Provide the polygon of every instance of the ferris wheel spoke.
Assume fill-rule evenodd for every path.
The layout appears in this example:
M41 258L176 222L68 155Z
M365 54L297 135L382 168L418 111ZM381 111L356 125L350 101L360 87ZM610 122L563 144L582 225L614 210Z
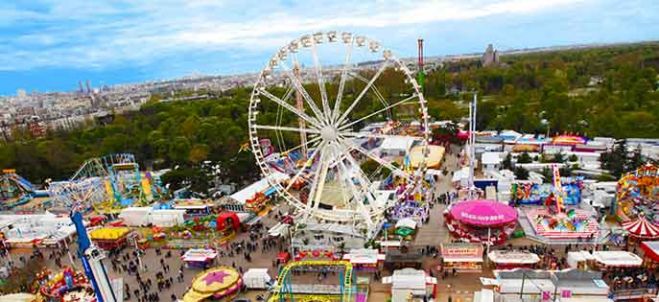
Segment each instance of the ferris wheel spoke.
M342 130L352 126L365 120L381 113L389 110L400 105L404 104L417 97L417 96L418 95L414 94L413 95L400 101L378 110L368 115L363 117L344 125L339 126L339 130Z
M326 143L321 143L312 153L312 154L305 162L303 166L289 182L289 183L285 189L285 191L289 192L294 183L300 178L305 171L306 167L309 165L313 166L313 161L314 159L318 154L324 145Z
M288 77L291 81L294 87L297 91L303 98L316 116L319 121L323 122L327 122L326 118L313 100L304 87L297 76L292 73L290 68L288 67L286 63L282 61L280 65ZM293 63L297 65L296 61Z
M367 84L357 97L346 110L343 114L339 119L337 123L337 124L341 124L347 118L350 113L356 106L362 98L363 98L370 88L379 77L386 68L388 66L388 62L386 59L382 64L382 66L381 66L373 77Z
M388 106L389 104L380 92L376 85L373 85L372 87L374 94L379 101L385 106ZM355 78L367 84L369 80L355 72L351 72L350 75Z
M320 134L320 131L312 128L304 128L288 127L284 126L262 125L253 125L253 127L257 129L268 130L285 131L302 133L319 134Z
M339 84L337 95L335 102L332 116L332 120L336 120L340 112L341 101L342 101L348 70L350 66L351 59L354 42L354 39L350 38L350 43L348 43L346 47L347 47L346 54L342 71Z
M321 140L321 136L317 136L311 139L310 139L304 143L302 143L294 147L280 152L280 153L285 154L292 152L296 150L304 147Z
M366 156L370 158L391 171L399 174L409 179L412 179L412 176L408 173L388 162L368 151L351 141L347 140L343 140L344 143L348 145L351 149L356 150Z
M258 93L263 95L267 98L278 104L293 113L307 122L312 125L318 127L316 128L321 128L319 123L316 119L309 116L303 112L294 107L290 104L286 102L274 95L269 92L263 88L259 88Z
M314 62L314 67L316 74L317 83L319 87L324 116L328 118L330 117L331 112L329 108L329 104L328 99L324 78L322 72L322 67L319 60L317 51L316 42L312 39L311 49L313 62Z
M360 213L362 217L369 227L373 226L373 222L369 214L369 211L363 203L363 199L368 199L371 195L368 193L364 193L363 188L357 189L353 183L351 175L348 169L342 161L340 164L345 174L344 177L345 177L343 181L346 182L346 185L352 193L356 197L352 199L355 204L357 209ZM359 199L356 198L359 197ZM373 205L373 203L370 204Z
M328 160L325 159L321 164L320 171L316 188L315 199L314 197L313 207L314 209L318 209L322 196L327 179L327 176L329 168L329 164Z
M307 200L307 208L317 207L313 204L320 196L317 197L318 193L317 192L320 185L320 181L321 175L326 166L326 152L320 152L319 159L319 165L313 177L313 179ZM323 147L323 149L327 147L327 143ZM323 179L324 181L324 176Z

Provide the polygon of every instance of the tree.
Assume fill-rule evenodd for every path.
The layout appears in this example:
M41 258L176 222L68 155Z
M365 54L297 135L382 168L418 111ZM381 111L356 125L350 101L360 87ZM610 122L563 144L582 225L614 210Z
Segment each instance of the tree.
M532 163L532 159L530 155L526 152L524 152L518 157L517 162L517 163L524 164L528 163Z
M529 175L529 171L521 167L516 167L514 170L514 172L516 179L521 180L528 180Z
M575 154L573 154L569 156L568 159L571 162L575 162L579 160L578 156Z
M543 183L551 183L553 179L553 174L552 170L546 167L542 169L541 174L543 179Z
M511 170L511 171L513 170L512 161L512 157L511 153L508 153L502 162L502 165L503 169Z
M191 148L188 159L194 164L197 164L207 159L209 153L209 149L208 145L202 144L196 144Z
M553 155L553 162L556 163L563 163L567 160L565 160L565 155L561 152L563 151L559 151L559 152Z
M627 153L626 140L618 140L614 145L611 151L607 152L603 152L600 156L600 160L603 168L609 171L614 177L619 178L626 170L627 164Z
M642 156L640 144L635 149L628 161L628 162L626 166L626 171L629 172L633 171L637 169L643 165L644 163Z

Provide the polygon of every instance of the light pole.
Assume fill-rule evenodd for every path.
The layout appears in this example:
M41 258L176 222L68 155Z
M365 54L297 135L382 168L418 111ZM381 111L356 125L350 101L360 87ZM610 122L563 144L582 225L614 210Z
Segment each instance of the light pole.
M541 125L542 124L546 126L546 138L549 138L550 132L550 121L546 119L542 119L541 121Z

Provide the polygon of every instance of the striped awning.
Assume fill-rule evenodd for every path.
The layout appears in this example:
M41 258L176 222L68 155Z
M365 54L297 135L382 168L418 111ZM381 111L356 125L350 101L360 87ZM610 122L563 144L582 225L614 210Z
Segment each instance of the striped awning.
M638 238L647 239L659 239L659 227L648 221L644 216L640 215L637 218L637 219L626 222L622 224L622 227L629 232L630 235Z

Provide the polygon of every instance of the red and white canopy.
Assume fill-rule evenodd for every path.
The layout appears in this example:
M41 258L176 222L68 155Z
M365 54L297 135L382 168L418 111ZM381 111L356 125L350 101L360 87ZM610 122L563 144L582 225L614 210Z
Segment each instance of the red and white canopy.
M640 215L637 218L637 219L623 223L622 227L629 232L630 235L638 238L647 239L659 239L659 226L657 226L648 221L644 216Z

